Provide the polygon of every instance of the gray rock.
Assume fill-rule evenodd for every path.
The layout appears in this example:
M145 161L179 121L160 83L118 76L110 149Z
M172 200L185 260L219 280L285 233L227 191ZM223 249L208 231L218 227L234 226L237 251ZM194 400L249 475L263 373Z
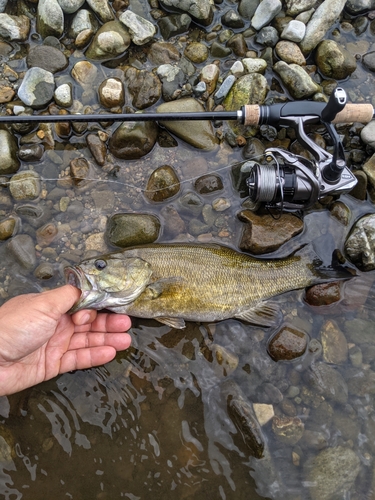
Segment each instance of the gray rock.
M295 99L301 99L309 97L318 92L320 89L319 85L311 78L303 68L295 64L288 64L283 61L278 61L272 68L278 73L288 90Z
M155 242L159 236L160 228L160 221L156 216L147 214L137 213L139 214L127 213L119 213L112 216L108 219L105 234L106 241L111 245L123 248L135 245L149 244Z
M161 18L158 22L158 24L162 37L166 40L180 34L184 33L188 30L192 20L190 16L186 14L176 14Z
M366 13L369 11L373 10L375 7L375 0L348 0L345 5L346 10L351 14L354 15L358 15L362 13Z
M156 32L154 25L150 22L131 11L127 10L122 14L120 15L119 19L128 29L132 40L134 44L139 45L143 45L151 41L154 36Z
M69 31L69 37L76 38L82 31L87 30L94 32L98 30L99 26L98 22L93 14L89 11L85 9L80 9L74 17L71 24Z
M282 5L280 0L262 0L256 10L254 15L251 20L251 24L254 29L259 30L263 27L269 24L276 15L281 11Z
M366 53L362 58L362 61L363 63L370 71L375 72L375 51L374 51Z
M54 93L54 98L57 105L68 108L68 107L72 106L73 102L72 86L70 83L66 83L61 85L57 87Z
M351 231L345 243L345 251L350 261L363 271L369 271L375 269L375 215L371 214L363 217L356 222Z
M18 153L18 157L23 161L38 161L42 158L44 151L44 149L42 145L38 144L33 144L29 145L22 145L19 149Z
M362 129L361 134L361 138L364 143L370 145L372 149L374 149L375 151L375 121L371 121Z
M153 65L158 66L165 64L172 64L177 62L181 59L181 55L177 48L176 48L174 44L166 42L154 42L151 46L148 55L149 59Z
M24 234L20 234L13 237L7 244L7 248L21 266L28 270L32 270L35 266L37 261L34 243L32 238L28 235Z
M224 26L235 29L243 28L244 26L244 22L240 15L233 9L229 9L221 18L221 20Z
M26 41L29 35L31 26L29 18L23 15L19 16L11 16L4 13L0 13L0 36L7 40L12 41Z
M186 79L185 75L181 69L177 66L169 64L164 64L157 68L156 72L162 83L162 91L163 99L168 102L176 99L181 91L181 88Z
M268 47L274 47L277 43L279 39L279 36L277 31L275 27L269 26L264 26L256 36L256 42L262 45L264 45ZM249 57L248 60L250 59Z
M348 388L346 382L338 371L331 366L320 362L318 363L312 364L309 370L305 372L305 380L320 394L324 397L330 400L338 403L345 404L348 399Z
M161 0L161 4L168 10L176 10L185 12L197 20L204 24L210 24L213 14L210 0Z
M76 12L83 5L85 0L58 0L58 2L63 12L67 14L71 14Z
M305 24L300 21L296 20L292 20L286 25L281 34L281 38L284 39L295 42L300 42L304 38L306 30L306 28Z
M286 14L294 17L303 12L307 11L312 8L316 6L317 0L286 0L286 8L287 6Z
M331 500L334 498L342 498L346 497L355 481L360 469L360 459L353 450L339 446L340 447L328 448L322 451L317 455L309 459L304 466L304 471L306 479L309 485L309 492L312 500Z
M17 172L20 166L20 162L17 156L18 149L16 140L10 132L6 130L0 130L0 156L1 160L0 165L0 175L13 174Z
M233 75L228 75L225 79L216 93L215 92L214 98L216 103L220 103L228 94L234 84L236 80L235 76Z
M158 129L156 123L149 121L151 122L126 122L120 125L115 131L109 142L109 150L115 157L123 159L137 159L149 153L155 145L157 137Z
M64 15L62 10L57 0L40 0L38 4L37 15L37 30L44 39L48 36L55 36L59 39L62 34L64 29Z
M251 19L253 16L260 2L259 0L241 0L238 7L239 11L239 14L246 19Z
M313 15L307 26L305 36L300 45L301 50L305 53L307 53L314 49L323 38L328 30L338 18L345 6L346 0L325 0L317 9Z
M26 72L23 80L18 90L18 95L24 104L35 109L40 109L46 106L53 98L55 87L54 75L50 72L38 67L33 67Z
M68 60L63 52L51 46L39 45L31 48L26 58L26 63L29 68L34 67L38 67L50 72L50 73L54 73L64 70L68 65Z
M7 5L8 1L9 0L0 0L0 12L3 13Z
M183 122L173 121L162 121L159 123L168 130L189 144L199 149L206 150L213 150L217 148L219 142L214 133L211 122L204 120L200 121L187 121ZM205 110L199 102L192 98L186 98L161 104L157 109L157 113L170 112L201 112Z
M108 0L87 0L88 5L89 5L94 12L99 18L102 23L106 23L110 21L114 20L115 17L113 12L111 8L110 7Z

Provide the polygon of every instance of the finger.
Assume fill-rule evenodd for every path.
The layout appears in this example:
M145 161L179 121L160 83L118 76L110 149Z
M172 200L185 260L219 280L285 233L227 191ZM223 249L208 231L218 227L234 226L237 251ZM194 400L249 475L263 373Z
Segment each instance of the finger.
M89 326L96 319L97 315L97 310L84 309L82 310L77 312L72 315L71 318L75 325L80 326Z
M92 332L87 333L76 333L71 337L69 345L67 350L75 350L84 348L105 346L109 346L113 347L117 350L122 350L126 349L130 346L131 342L131 338L129 334L125 333L114 333Z
M123 332L128 330L131 326L131 321L129 316L123 314L107 313L99 313L94 321L91 326L91 331L112 332L110 333L119 332Z
M41 309L47 313L52 317L59 318L69 310L78 300L81 295L81 291L77 288L71 285L64 285L64 286L38 294L34 299L40 302Z
M61 359L59 374L79 369L85 369L104 364L114 359L117 350L110 346L102 346L100 347L93 347L85 349L79 349L66 352Z

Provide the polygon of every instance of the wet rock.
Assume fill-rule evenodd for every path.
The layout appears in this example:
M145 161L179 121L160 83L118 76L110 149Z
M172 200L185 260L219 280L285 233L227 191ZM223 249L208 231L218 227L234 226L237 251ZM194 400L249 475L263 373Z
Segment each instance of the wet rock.
M87 0L88 5L89 5L94 12L99 18L102 23L106 23L114 19L114 15L112 11L108 1L106 0Z
M345 381L339 372L333 367L324 363L319 362L319 363L312 364L309 370L305 372L305 379L317 392L327 399L343 404L347 403L348 397L348 387Z
M128 89L132 96L132 105L138 109L144 109L156 103L160 99L162 91L160 80L154 73L144 70L139 70L135 68L129 67L124 70L125 81Z
M203 120L201 121L160 121L160 124L168 130L189 144L199 149L210 151L217 148L218 142L219 142L214 133L211 122ZM201 112L205 110L199 102L192 98L186 98L161 104L157 109L157 113L174 112L178 113L183 112Z
M269 404L258 403L254 403L253 405L253 409L260 426L263 426L267 424L274 416L274 410L273 405Z
M213 192L223 190L223 184L222 180L218 175L212 174L207 174L196 179L194 186L196 190L199 194L209 194Z
M339 447L328 448L320 452L319 454L308 459L304 466L305 477L309 484L309 490L312 500L328 500L341 497L349 492L355 481L360 470L360 459L353 450L339 446Z
M270 215L258 215L250 210L243 210L238 215L239 220L245 223L240 242L239 247L242 251L246 251L256 255L259 255L277 250L283 244L288 241L293 237L302 232L303 228L303 221L297 217L291 214L282 214L280 218L276 220Z
M26 72L23 80L18 90L18 95L24 104L34 109L40 109L44 107L53 99L55 87L55 81L52 73L41 68L37 67L33 67Z
M247 401L239 387L233 383L225 385L223 392L227 399L227 410L230 417L238 431L251 455L259 459L264 456L265 446L265 440L258 421L256 417L251 403Z
M162 36L164 40L167 40L178 35L186 32L189 28L192 20L190 16L186 14L176 14L168 16L162 18L158 21L158 25Z
M18 171L20 164L19 160L17 156L17 143L14 137L11 133L6 130L0 130L0 156L1 160L0 165L0 175L12 174Z
M371 120L361 131L361 132L360 136L364 143L370 145L374 150L375 148L375 122Z
M331 215L344 225L346 226L349 224L351 213L350 209L343 202L339 201L335 201L329 208Z
M23 15L19 16L14 16L3 13L0 13L0 35L3 39L16 42L22 42L27 40L30 32L31 25L30 20L27 16Z
M64 70L68 65L68 60L64 54L59 50L54 47L46 45L40 45L32 48L29 52L26 58L26 63L29 68L34 67L38 67L43 69L51 73L55 73Z
M156 216L145 214L119 213L108 218L105 234L105 240L111 245L123 248L135 245L141 245L155 242L159 236L160 228L160 221Z
M108 212L113 212L115 205L116 200L113 191L106 189L99 190L93 190L92 197L94 202L95 208L99 213Z
M348 77L356 70L356 58L344 48L333 40L323 40L318 46L316 50L316 61L319 69L323 75L329 78L340 80Z
M236 29L243 28L244 26L244 22L243 20L236 10L232 9L229 9L222 15L221 20L222 24L230 28Z
M191 42L186 48L184 52L184 54L188 59L194 63L198 64L202 63L208 58L208 54L209 54L207 46L202 43L198 42Z
M167 165L158 168L150 175L145 192L145 196L151 201L160 202L164 201L176 195L180 189L180 182L176 173L173 168Z
M89 165L86 159L84 158L77 158L70 161L70 175L75 185L79 185L88 177L89 171Z
M305 34L306 28L305 24L303 22L296 20L292 20L285 26L280 36L283 39L298 43L299 42L303 39Z
M292 446L296 444L301 438L304 432L304 425L299 417L281 417L275 416L272 420L272 430L277 440L286 445Z
M19 148L18 152L18 156L20 160L33 162L34 161L38 161L42 158L44 151L44 149L42 145L38 144L33 144L35 145L24 145Z
M313 50L324 37L331 26L336 22L345 5L346 0L325 0L316 10L307 25L305 37L300 44L300 47L303 53L306 54Z
M343 333L338 327L334 321L329 320L324 323L320 333L322 346L323 346L323 358L327 363L338 364L342 364L346 362L348 357L348 347L345 335Z
M116 58L125 52L131 43L130 35L127 29L120 21L111 21L106 23L98 30L93 39L85 54L88 59L104 61Z
M160 213L164 220L163 223L163 229L166 234L173 238L185 232L186 232L186 226L184 220L180 216L177 211L171 204L167 206L162 208Z
M239 4L238 11L239 9L239 14L246 19L251 19L253 16L259 4L259 0L241 0Z
M307 11L312 8L316 6L316 0L287 0L286 3L287 10L286 13L291 16L296 16L301 13Z
M32 270L35 266L37 261L35 249L33 240L29 235L23 234L19 234L10 239L7 244L7 248L11 254L21 266L28 270Z
M108 78L102 82L98 90L99 95L99 99L102 106L106 108L111 108L119 106L123 106L125 101L125 96L124 87L122 81L118 78Z
M307 347L308 337L306 333L298 330L289 325L285 325L270 339L268 346L268 352L274 361L291 360L299 357L303 355Z
M89 149L92 155L96 162L99 166L103 166L106 161L107 150L106 143L102 141L98 134L91 133L86 136L86 142Z
M245 39L242 33L237 33L231 37L228 41L227 44L227 48L231 49L236 56L240 57L244 57L246 54L248 50L247 44ZM222 56L225 56L225 52L224 55Z
M162 82L162 94L164 101L171 101L176 99L181 93L181 89L186 80L186 77L183 71L179 67L169 64L165 64L158 67L156 71L158 76Z
M219 77L220 73L218 66L215 64L210 64L202 68L200 75L200 80L206 84L208 94L212 94L215 91L217 82Z
M223 58L229 56L232 52L231 48L227 47L225 47L221 44L216 41L214 41L211 46L210 51L212 57L217 58Z
M139 45L144 45L150 41L151 41L155 34L156 30L153 24L140 16L129 10L120 15L119 19L128 29L132 40L134 44Z
M177 48L176 48L174 44L166 42L156 42L151 45L148 55L148 58L153 65L158 66L165 64L170 64L177 63L181 59L181 55Z
M109 142L109 150L115 157L123 159L137 159L142 157L150 152L156 143L158 128L154 122L148 121L150 122L127 122L120 125L115 131Z
M313 306L323 306L332 304L340 300L341 296L341 288L340 283L336 282L332 283L324 283L315 285L307 289L305 295L305 301L309 304Z
M282 5L280 0L263 0L259 5L256 10L251 20L251 24L254 29L259 30L270 23L275 16L281 11Z
M84 4L84 0L59 0L59 4L64 13L70 14L74 13Z
M194 192L188 192L181 196L178 200L180 211L189 215L198 216L202 213L202 210L204 205L200 197L198 197Z
M80 9L74 17L71 23L71 25L68 33L71 38L75 39L75 45L80 48L83 48L88 43L99 28L99 24L96 18L91 11L84 9Z
M19 230L20 224L19 219L13 216L12 216L7 217L7 218L0 220L0 241L4 241L16 235L18 228Z
M359 345L364 344L375 344L375 324L371 321L359 318L356 318L352 320L347 320L344 324L344 330L347 337L349 341Z
M298 45L293 42L283 40L283 41L278 42L275 48L276 53L280 59L287 63L294 63L300 66L306 65L306 60Z
M233 75L228 75L223 82L214 96L215 102L216 103L221 103L225 98L228 94L236 80L236 77Z
M174 10L186 12L188 14L201 24L207 25L211 22L213 14L210 0L161 0L161 4L168 10Z
M252 104L262 104L267 94L267 81L263 75L257 73L253 74L248 74L241 77L236 81L223 103L226 110L231 111L240 109L243 105Z
M72 76L75 80L78 83L84 88L87 86L92 86L93 82L95 82L98 71L96 67L88 61L78 61L73 67L72 72Z
M264 59L258 58L244 58L243 60L243 64L245 69L247 73L259 73L264 74L265 71L267 67L267 63Z
M58 234L58 228L51 222L50 222L37 229L36 234L37 242L39 246L45 247L49 246Z
M363 63L366 68L373 72L375 71L375 51L371 51L363 55L362 60Z
M54 36L60 38L63 32L64 28L64 14L57 0L41 0L38 2L37 15L37 30L40 35L44 38L48 36Z
M67 108L73 105L73 95L72 86L69 82L68 84L63 84L57 87L54 93L54 99L57 105L61 107Z
M37 228L50 221L52 216L50 210L45 206L39 203L23 203L16 206L15 211L18 216L21 217L22 221L26 222L32 226L33 228Z
M47 280L52 278L55 274L55 270L52 264L48 262L42 262L41 264L36 267L34 271L34 275L37 279L42 280Z
M296 99L301 99L309 97L318 92L320 89L319 85L309 76L305 70L296 64L293 63L289 64L283 61L278 61L272 68L278 73L283 83L291 94Z
M375 269L375 215L371 214L363 217L356 222L351 231L345 243L345 251L350 261L362 271L370 271Z
M9 189L12 196L16 201L28 200L32 200L38 198L40 194L41 186L41 180L38 172L25 170L20 172L13 175L10 180L9 185Z

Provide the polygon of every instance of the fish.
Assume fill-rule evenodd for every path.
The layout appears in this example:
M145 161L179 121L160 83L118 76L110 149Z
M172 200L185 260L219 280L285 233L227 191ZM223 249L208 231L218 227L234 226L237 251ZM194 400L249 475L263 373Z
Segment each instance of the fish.
M287 291L304 288L319 283L352 277L351 271L342 266L329 267L324 266L309 244L304 246L286 258L272 259L255 258L226 246L214 244L166 243L154 244L134 247L84 260L78 265L65 267L65 282L81 289L81 296L72 308L71 313L86 308L103 309L136 317L153 319L177 329L185 328L185 321L204 322L213 322L234 318L250 323L267 327L275 324L280 313L277 306L268 300Z

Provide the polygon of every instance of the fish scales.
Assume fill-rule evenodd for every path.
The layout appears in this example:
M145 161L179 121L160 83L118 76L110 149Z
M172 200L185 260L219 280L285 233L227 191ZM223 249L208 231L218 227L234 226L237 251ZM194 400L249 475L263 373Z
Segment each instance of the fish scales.
M155 318L162 322L182 328L183 320L204 321L215 321L235 317L257 323L255 315L265 300L284 292L305 287L320 282L347 277L349 273L320 267L321 263L310 247L305 247L291 256L281 259L258 259L223 246L216 245L180 244L156 244L126 249L122 251L83 261L80 265L66 269L67 281L80 287L82 291L81 299L72 310L78 310L83 307L104 308L138 317Z

